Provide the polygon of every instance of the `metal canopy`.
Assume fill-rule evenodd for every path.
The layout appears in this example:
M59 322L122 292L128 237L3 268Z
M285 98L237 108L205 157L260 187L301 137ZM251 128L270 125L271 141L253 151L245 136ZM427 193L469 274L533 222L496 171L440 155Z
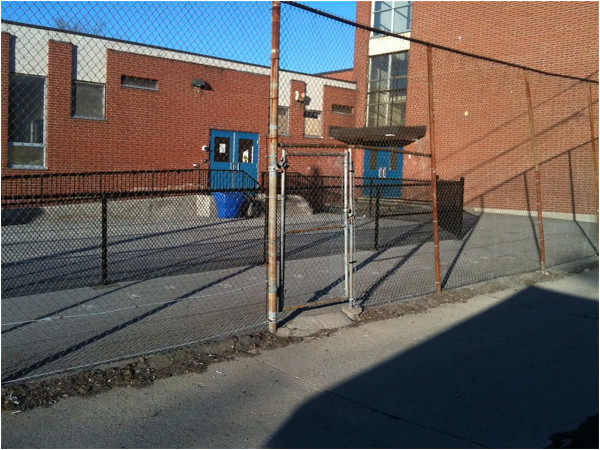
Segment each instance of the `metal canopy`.
M402 147L412 143L424 137L426 133L426 126L383 126L381 127L338 128L331 129L329 134L333 138L346 144L354 146L377 147Z

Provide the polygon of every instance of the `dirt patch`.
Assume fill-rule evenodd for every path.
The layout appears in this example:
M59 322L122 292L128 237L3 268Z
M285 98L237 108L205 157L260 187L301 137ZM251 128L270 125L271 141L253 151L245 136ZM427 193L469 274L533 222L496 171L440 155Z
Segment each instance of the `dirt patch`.
M92 369L64 376L31 383L9 385L2 388L2 412L17 413L40 406L49 406L66 397L95 395L113 388L126 386L139 387L150 385L157 379L188 373L200 373L205 371L210 364L229 360L238 357L255 355L262 350L276 349L301 340L297 338L285 338L277 337L267 332L261 332L251 335L229 337L221 340L178 349L167 353L159 353L139 358L116 367Z
M255 355L263 351L282 347L304 340L296 337L278 337L265 331L243 336L233 336L217 341L182 348L165 353L159 353L124 362L119 366L93 369L35 382L8 385L2 388L2 412L17 413L40 406L50 406L65 397L95 395L113 388L126 386L139 387L150 385L157 379L188 373L200 373L205 371L210 364L225 361L238 357ZM493 280L462 288L403 301L370 307L363 313L355 324L358 325L369 322L389 319L410 314L417 314L442 305L454 303L463 303L474 296L496 292L506 289L533 285L539 282L562 278L565 274L551 272L547 274L533 273ZM330 335L335 330L324 330L310 337Z
M448 304L457 303L464 303L471 298L480 295L489 294L503 290L521 288L525 286L531 286L541 282L554 280L562 278L564 274L556 272L547 272L545 275L540 272L535 272L516 276L500 278L457 289L444 291L439 294L432 294L408 300L380 305L366 309L360 317L359 323L365 323L380 320L384 320L411 314L416 314L421 313L429 309Z

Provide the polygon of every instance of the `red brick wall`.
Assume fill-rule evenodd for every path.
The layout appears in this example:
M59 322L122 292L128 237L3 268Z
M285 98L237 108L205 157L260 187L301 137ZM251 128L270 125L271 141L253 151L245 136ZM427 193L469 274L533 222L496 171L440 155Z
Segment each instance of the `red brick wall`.
M440 51L433 51L435 129L438 173L443 179L465 177L465 201L472 206L509 209L535 209L535 187L523 71ZM537 68L582 77L598 78L598 7L594 3L501 2L415 2L413 6L412 37ZM534 74L530 76L538 148L540 156L544 211L594 213L596 201L593 160L590 141L589 112L587 108L587 84ZM428 109L426 50L421 46L410 44L407 125L428 124ZM430 177L429 162L426 158L404 157L404 177ZM429 136L409 149L429 151ZM598 115L598 85L593 85L596 124Z
M50 41L49 45L47 92L47 167L50 172L73 172L189 168L196 162L203 168L208 167L208 154L201 151L202 145L209 145L210 129L223 129L259 133L259 171L266 170L266 132L268 128L268 77L201 65L108 50L105 106L105 120L91 120L71 117L71 82L73 45ZM159 91L153 91L121 87L121 75L127 75L158 80ZM4 56L8 51L4 41L9 39L3 36L3 117L6 122L8 101L4 101L8 87L8 58ZM3 173L25 173L20 170L6 169L6 126L3 126ZM191 78L204 78L213 88L208 91L192 87Z
M71 117L71 89L74 46L68 43L50 41L48 58L46 148L48 172L76 172L191 168L197 162L200 168L209 168L209 154L202 152L201 147L209 144L211 128L259 133L259 172L266 171L267 158L268 102L269 80L266 76L154 57L108 50L105 99L105 117L102 121ZM282 137L282 142L306 143L310 144L330 142L328 131L330 126L354 126L356 114L342 115L332 113L332 104L346 105L356 109L356 90L327 86L323 92L322 125L322 138L304 138L304 110L311 107L294 100L295 91L306 93L306 83L292 79L290 97L290 137ZM121 87L121 75L158 80L158 91ZM2 86L4 97L8 96L8 84L9 36L3 34ZM6 125L3 129L3 174L26 173L22 170L6 169ZM193 78L203 78L211 85L211 90L201 90L190 85ZM7 118L8 101L3 101L3 119ZM323 163L322 172L326 172L330 165Z
M349 69L349 70L334 72L322 74L322 76L327 78L339 80L350 81L350 82L355 81L354 69Z
M305 83L298 80L292 80L290 92L290 137L280 136L280 141L285 149L285 144L295 144L318 145L323 147L322 149L312 148L289 148L290 154L296 151L308 152L307 151L319 152L344 151L341 149L333 150L325 147L332 145L338 146L344 144L329 137L329 127L354 127L359 116L357 112L358 91L331 86L324 86L322 107L321 126L321 137L304 138L304 109L312 109L311 106L295 100L295 92L304 93L310 96ZM290 156L289 161L291 171L313 176L318 175L329 175L340 176L342 172L342 159L338 157L298 157ZM338 105L349 106L353 108L353 114L349 115L336 114L332 112L332 105Z
M369 61L369 40L370 32L356 27L355 32L354 67L354 73L357 84L358 97L356 114L357 118L356 126L363 127L366 123L366 110L368 73ZM356 22L362 25L370 26L371 8L371 2L358 1L356 8Z

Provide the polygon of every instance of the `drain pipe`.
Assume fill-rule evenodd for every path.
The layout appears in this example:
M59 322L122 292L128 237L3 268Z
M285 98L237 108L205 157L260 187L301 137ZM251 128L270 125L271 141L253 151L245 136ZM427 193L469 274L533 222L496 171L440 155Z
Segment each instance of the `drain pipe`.
M280 1L272 1L272 39L270 81L270 98L268 145L268 219L267 248L267 292L268 330L274 334L277 330L278 292L277 279L277 173L278 169L277 156L278 126L279 66L280 22Z

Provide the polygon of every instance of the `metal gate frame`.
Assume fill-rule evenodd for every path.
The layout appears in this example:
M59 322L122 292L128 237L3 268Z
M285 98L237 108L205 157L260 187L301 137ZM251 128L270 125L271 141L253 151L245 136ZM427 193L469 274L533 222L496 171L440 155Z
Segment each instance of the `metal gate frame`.
M344 251L343 260L344 286L344 296L314 302L307 304L295 305L281 308L282 312L311 308L333 303L338 303L348 301L350 309L355 307L355 295L354 280L356 259L355 254L354 201L354 167L352 157L352 148L348 148L342 152L289 152L282 148L281 169L279 173L280 177L280 191L278 196L280 201L279 240L279 253L277 285L279 304L283 306L285 281L285 252L286 236L292 234L298 234L316 231L339 229L344 229ZM334 225L294 230L288 230L286 226L286 200L287 196L286 175L288 164L287 160L288 156L329 157L338 157L343 158L343 207L342 211L343 225Z

